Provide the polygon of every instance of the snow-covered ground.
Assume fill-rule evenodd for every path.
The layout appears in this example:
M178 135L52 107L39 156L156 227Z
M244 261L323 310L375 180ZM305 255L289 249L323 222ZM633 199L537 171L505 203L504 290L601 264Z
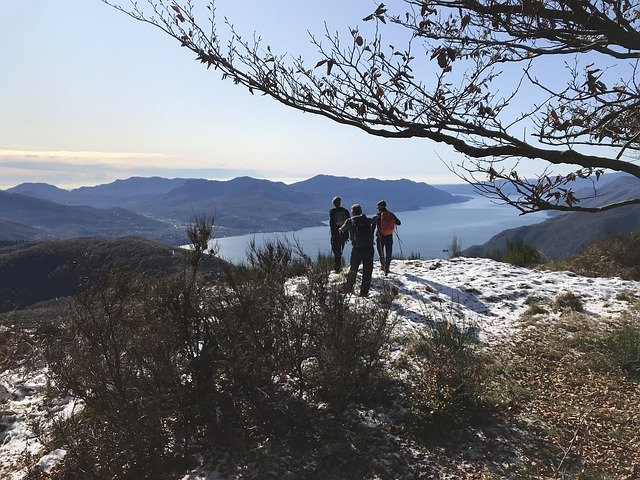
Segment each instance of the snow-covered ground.
M78 405L72 398L58 399L47 399L45 393L47 382L47 369L44 367L38 370L27 372L21 370L7 371L0 373L0 478L8 480L18 480L25 477L28 467L36 468L45 473L49 472L67 452L59 449L49 452L44 451L42 442L37 434L38 428L58 418L67 418Z
M558 294L569 291L581 298L586 314L598 317L616 317L629 306L620 293L640 292L640 282L624 281L618 278L586 278L567 272L535 271L485 259L458 258L449 260L422 260L392 261L390 276L384 277L376 264L371 296L377 295L386 287L395 287L399 293L394 300L393 314L396 318L398 331L408 333L432 322L462 322L477 329L480 340L490 345L515 338L519 332L518 318L530 307L524 300L534 298L540 302L553 300ZM0 478L15 480L24 478L26 465L38 464L43 471L49 469L64 455L63 451L46 452L34 432L33 423L46 414L67 415L74 406L69 399L57 402L45 401L44 391L46 384L45 370L27 375L14 371L4 371L0 375ZM331 275L331 280L337 282L343 281L344 273ZM369 301L355 296L353 301Z
M616 297L620 292L639 292L640 282L622 280L618 278L591 278L579 276L571 272L538 271L480 258L467 258L461 257L448 260L413 260L392 262L391 272L386 279L376 265L374 272L373 290L381 290L386 284L395 286L399 292L394 304L399 320L398 328L408 332L427 322L457 322L477 328L480 340L490 344L507 340L518 333L517 320L529 307L531 303L547 303L563 292L571 292L581 299L586 314L597 316L617 316L629 306L627 302Z

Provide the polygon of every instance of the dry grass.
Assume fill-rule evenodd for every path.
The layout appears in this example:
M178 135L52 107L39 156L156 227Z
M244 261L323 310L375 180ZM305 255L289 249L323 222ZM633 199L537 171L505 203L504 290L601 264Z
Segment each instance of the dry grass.
M596 348L597 340L602 334L602 325L579 313L569 312L552 321L550 316L538 322L529 334L522 335L513 348L504 348L497 353L508 366L506 376L529 392L529 399L518 403L512 420L526 423L544 447L530 450L525 461L536 473L529 478L633 478L640 473L640 387L622 369L602 369L599 361L600 355Z
M617 234L594 243L588 246L578 255L546 266L553 269L569 270L584 276L612 277L616 276L628 280L640 280L640 230L632 232Z

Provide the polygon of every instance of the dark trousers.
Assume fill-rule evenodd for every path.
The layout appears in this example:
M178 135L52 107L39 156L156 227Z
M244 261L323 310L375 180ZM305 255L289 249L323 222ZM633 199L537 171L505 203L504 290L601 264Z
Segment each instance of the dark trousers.
M342 257L344 246L347 240L343 240L339 235L331 237L331 246L333 255L334 263L334 271L339 272L342 266Z
M385 273L388 273L392 257L393 245L393 235L388 235L386 236L379 236L377 239L377 247L381 262L381 266Z
M369 247L353 247L351 251L350 262L350 269L347 277L346 288L349 292L352 291L355 283L358 270L361 262L363 266L362 279L360 289L360 296L367 296L370 288L373 268L373 262L374 250L373 245Z

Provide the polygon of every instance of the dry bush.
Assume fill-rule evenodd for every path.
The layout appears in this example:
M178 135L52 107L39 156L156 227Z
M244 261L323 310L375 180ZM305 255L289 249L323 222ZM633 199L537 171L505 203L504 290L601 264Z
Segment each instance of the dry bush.
M291 247L268 243L261 247L250 245L249 263L254 269L254 275L231 279L227 288L218 291L219 299L213 302L218 306L215 315L228 330L221 336L230 346L223 349L233 355L226 363L232 371L228 372L230 378L236 378L238 384L274 395L274 379L284 377L290 379L300 397L304 395L318 396L340 408L354 401L361 401L376 390L383 367L382 360L392 327L388 320L389 301L383 295L381 302L352 304L328 284L328 272L321 263L313 264L307 256L293 263ZM304 280L295 296L285 292L290 273L300 270L300 264L304 264Z
M336 292L327 292L318 304L318 313L315 319L312 349L309 368L311 376L321 398L331 401L337 408L353 402L366 402L376 391L384 379L384 366L382 362L388 346L393 325L388 320L388 304L359 303L354 306L349 303L346 297Z
M554 310L561 311L565 311L584 312L584 307L581 298L570 291L564 291L556 296L552 302L552 306Z
M99 478L162 478L192 460L195 453L211 459L221 452L231 450L248 455L267 438L279 438L284 442L295 425L304 424L309 403L318 400L328 401L335 410L372 398L384 375L383 356L389 342L388 304L351 305L328 284L328 273L305 257L294 261L290 246L267 244L261 247L253 246L249 259L250 266L240 269L228 268L226 282L208 283L198 274L197 261L189 263L182 272L162 279L135 272L114 269L76 298L72 314L65 318L45 340L54 394L74 397L83 401L85 409L54 428L52 446L68 448L59 478ZM288 287L289 274L303 266L305 277L296 293Z
M112 269L101 281L77 297L72 313L58 326L58 331L45 338L45 352L53 385L59 395L70 395L83 401L85 409L69 421L69 428L58 428L55 440L71 450L65 461L70 478L77 478L72 472L86 472L89 477L108 478L121 471L119 478L148 478L166 469L166 465L183 456L188 437L188 398L184 397L181 375L186 372L186 358L182 353L178 325L165 316L167 298L159 294L167 291L144 275Z

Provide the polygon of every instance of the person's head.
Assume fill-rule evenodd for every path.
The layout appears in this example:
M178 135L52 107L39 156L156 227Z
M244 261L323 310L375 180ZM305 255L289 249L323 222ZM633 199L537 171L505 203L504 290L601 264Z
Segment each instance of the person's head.
M358 204L353 204L351 207L351 212L353 216L361 215L362 213L362 209L360 205Z
M332 201L333 205L336 207L340 207L341 203L341 197L337 196L335 196Z
M382 200L377 203L377 207L380 211L381 210L385 208L386 208L386 201Z

